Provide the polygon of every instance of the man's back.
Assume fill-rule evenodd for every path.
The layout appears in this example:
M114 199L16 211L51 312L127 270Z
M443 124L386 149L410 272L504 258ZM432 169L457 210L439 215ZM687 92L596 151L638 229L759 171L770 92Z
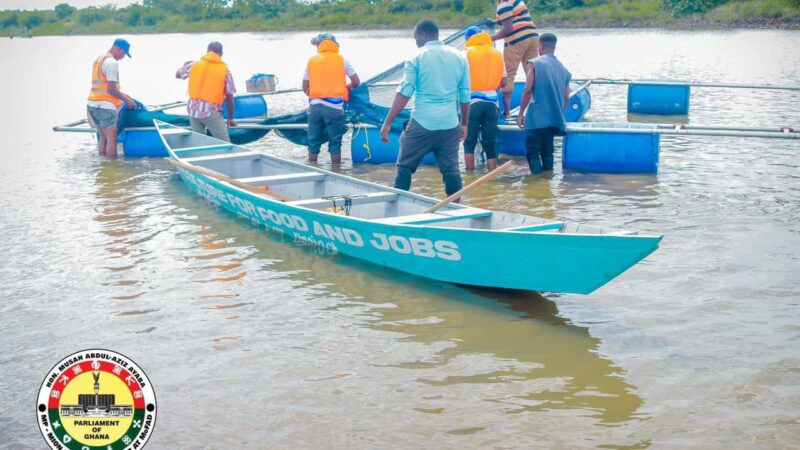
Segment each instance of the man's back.
M551 127L557 127L564 133L566 125L564 118L565 100L566 92L572 75L553 54L546 54L531 61L534 67L535 79L532 102L527 110L526 129L533 129Z
M415 96L415 104L412 118L425 128L431 130L440 130L456 128L459 124L458 115L459 103L469 103L470 94L469 71L466 58L462 53L437 41L430 41L422 49L418 55L406 63L405 76L399 92L407 97Z

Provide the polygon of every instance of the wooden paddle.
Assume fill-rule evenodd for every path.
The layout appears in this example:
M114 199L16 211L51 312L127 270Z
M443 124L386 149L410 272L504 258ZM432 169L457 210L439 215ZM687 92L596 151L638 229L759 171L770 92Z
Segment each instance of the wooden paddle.
M512 168L515 164L511 160L500 166L483 176L468 185L457 192L451 195L428 209L423 212L425 213L432 213L454 201L459 199L467 193L477 188L501 174Z
M268 196L284 202L293 201L297 199L295 199L270 190L268 186L259 187L233 179L214 171L200 167L195 166L171 159L167 160L174 166L190 171L202 174L215 179L226 182L230 184L257 194Z

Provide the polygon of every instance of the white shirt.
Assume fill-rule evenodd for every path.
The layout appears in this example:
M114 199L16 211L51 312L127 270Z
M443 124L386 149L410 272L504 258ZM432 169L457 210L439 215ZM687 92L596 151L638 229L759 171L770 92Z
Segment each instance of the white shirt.
M103 63L101 70L105 74L107 81L119 82L118 69L119 65L117 60L110 56L108 56ZM88 106L96 107L106 109L116 110L117 108L111 101L87 101Z
M310 105L321 104L325 106L330 107L336 109L343 109L344 102L342 98L330 98L324 99L314 98L309 101ZM345 73L350 79L357 74L348 60L344 60L344 65ZM308 67L306 67L303 80L308 82L309 78Z

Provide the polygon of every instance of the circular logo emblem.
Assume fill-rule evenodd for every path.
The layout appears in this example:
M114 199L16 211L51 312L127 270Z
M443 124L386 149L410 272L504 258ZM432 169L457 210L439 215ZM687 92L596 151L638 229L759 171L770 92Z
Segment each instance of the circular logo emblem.
M36 407L37 421L44 438L51 449L94 450L141 449L152 434L156 417L156 397L149 380L141 368L128 358L113 351L98 349L82 350L69 356L59 362L49 371L40 388Z

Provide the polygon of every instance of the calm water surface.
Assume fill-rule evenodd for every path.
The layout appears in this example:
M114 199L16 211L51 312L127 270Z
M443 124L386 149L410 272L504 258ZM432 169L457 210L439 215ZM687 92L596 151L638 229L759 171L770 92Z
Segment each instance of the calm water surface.
M44 448L34 420L34 400L45 371L66 354L88 347L111 348L131 357L147 371L155 387L160 407L152 448L534 448L799 448L800 420L800 144L791 141L720 138L664 138L659 176L617 176L564 173L537 179L518 168L466 199L471 205L665 234L660 251L591 296L559 295L467 289L392 272L343 257L319 257L312 249L295 247L194 197L167 164L159 160L100 161L89 136L52 133L49 127L82 117L91 61L109 45L109 37L58 37L0 41L7 106L0 111L3 142L0 152L0 448ZM574 30L561 32L559 55L576 77L668 77L710 81L800 84L800 33L785 31L679 31ZM149 105L186 97L186 85L172 78L182 61L200 56L209 40L220 39L240 89L252 72L275 72L284 87L299 86L311 34L258 34L130 36L134 58L121 64L123 89ZM689 121L695 124L800 125L799 94L695 89ZM406 32L353 32L340 35L343 51L363 77L371 76L416 51ZM624 87L593 87L590 120L626 121ZM252 147L302 162L306 150L271 136ZM388 185L393 167L345 166L343 172ZM426 167L415 178L414 191L441 197L439 173ZM305 104L302 96L271 99L271 112L299 110Z

